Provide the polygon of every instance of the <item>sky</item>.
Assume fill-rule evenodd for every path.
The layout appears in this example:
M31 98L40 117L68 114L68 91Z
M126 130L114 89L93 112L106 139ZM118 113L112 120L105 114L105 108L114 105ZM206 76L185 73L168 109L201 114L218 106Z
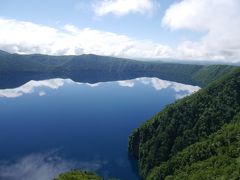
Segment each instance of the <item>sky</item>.
M36 53L54 55L69 55L94 54L121 57L147 60L158 59L169 59L186 60L207 61L231 63L240 63L240 0L60 0L43 0L39 1L27 0L0 0L0 49L13 53L28 54Z

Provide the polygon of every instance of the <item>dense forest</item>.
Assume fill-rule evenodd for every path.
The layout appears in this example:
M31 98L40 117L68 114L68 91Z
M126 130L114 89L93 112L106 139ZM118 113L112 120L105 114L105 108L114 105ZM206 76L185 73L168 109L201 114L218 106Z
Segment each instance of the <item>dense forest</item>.
M118 180L114 178L112 178L106 179L101 177L96 174L92 172L83 171L77 170L73 170L59 175L57 175L59 176L53 179L54 180Z
M240 164L239 160L240 154L240 113L234 117L232 122L223 126L222 128L205 139L190 146L186 148L172 157L167 161L156 167L150 172L148 179L157 179L155 180L167 178L168 180L175 179L235 179L240 177Z
M155 180L168 179L236 179L240 178L240 67L237 70L231 71L216 81L210 84L196 93L183 99L179 100L173 104L169 105L162 111L149 120L139 128L134 131L129 138L129 153L138 159L140 173L143 179Z
M102 180L104 179L94 173L90 172L75 170L72 171L60 174L58 177L54 178L54 180Z
M140 77L157 77L161 79L182 83L203 86L218 78L222 75L236 68L237 67L226 65L204 65L184 64L157 62L147 62L128 59L94 55L93 54L74 56L52 56L36 54L28 55L10 54L0 50L0 79L1 81L7 78L11 81L14 81L18 77L24 77L21 79L27 79L26 76L30 76L30 78L39 78L39 76L46 78L65 78L78 79L79 77L84 80L84 77L87 77L92 74L98 74L94 77L103 77L98 80L104 81L109 80L114 80L114 77L120 79L126 79Z

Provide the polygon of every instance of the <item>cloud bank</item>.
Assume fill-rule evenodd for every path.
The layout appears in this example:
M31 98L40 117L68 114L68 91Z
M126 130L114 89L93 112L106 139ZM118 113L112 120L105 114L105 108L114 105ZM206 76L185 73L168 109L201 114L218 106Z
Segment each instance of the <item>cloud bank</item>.
M185 41L178 46L176 56L185 58L198 59L205 59L222 60L235 62L239 62L240 56L240 0L184 0L172 5L166 12L164 17L162 21L163 25L168 27L172 30L177 30L184 29L202 32L206 34L199 41Z
M0 18L0 48L9 52L28 54L37 53L53 55L68 55L93 54L113 56L137 58L165 57L169 57L172 51L170 47L147 40L136 40L124 35L115 34L115 33L101 31L88 28L80 29L72 25L66 25L58 30L54 28L29 22Z
M154 8L154 2L151 0L102 0L104 1L97 2L97 3L93 5L95 14L98 16L103 16L111 13L117 16L123 16L128 14L131 13L147 14L151 14L153 12Z
M166 10L164 16L158 21L166 28L172 31L186 30L203 34L199 40L192 41L190 40L183 40L174 48L164 44L156 43L151 40L147 40L135 39L125 35L88 28L79 28L69 24L64 25L63 27L55 28L35 23L4 18L0 18L0 49L15 53L24 53L28 54L37 53L53 55L68 55L93 54L132 58L154 59L165 58L191 60L205 60L232 63L240 63L240 0L184 0L177 1ZM152 12L156 6L157 1L153 0L105 0L101 1L93 1L97 4L93 5L94 11L97 16L103 16L109 14L120 16L126 15L130 13L148 14Z

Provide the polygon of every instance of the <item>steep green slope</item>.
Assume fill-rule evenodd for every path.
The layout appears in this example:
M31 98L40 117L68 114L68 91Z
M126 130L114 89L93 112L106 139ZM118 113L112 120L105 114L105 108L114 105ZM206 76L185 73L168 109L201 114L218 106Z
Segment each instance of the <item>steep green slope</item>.
M193 79L197 82L198 82L198 85L203 86L205 86L210 83L217 79L221 76L227 73L229 73L234 70L238 68L236 67L235 67L227 65L208 65L210 66L205 66L199 70L195 72L192 76Z
M219 80L213 83L207 87L190 96L180 100L173 104L166 107L166 108L136 130L132 134L129 138L129 152L138 159L140 172L141 176L145 179L148 177L154 177L149 173L155 169L153 174L157 174L155 168L158 167L165 162L172 159L177 154L187 147L206 138L213 133L219 130L224 125L231 122L234 117L240 110L240 68L226 75ZM162 165L161 169L167 168L164 170L168 173L168 167Z
M225 125L219 130L205 139L190 146L175 155L168 161L163 163L159 166L154 168L150 173L147 179L156 180L164 179L165 178L169 180L172 179L232 179L236 179L240 177L240 112L234 119L231 123Z

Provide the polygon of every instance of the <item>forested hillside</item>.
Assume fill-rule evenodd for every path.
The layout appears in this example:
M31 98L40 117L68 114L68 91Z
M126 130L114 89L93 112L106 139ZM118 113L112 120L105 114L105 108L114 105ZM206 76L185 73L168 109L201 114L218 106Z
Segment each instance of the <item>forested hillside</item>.
M0 50L0 77L5 78L11 76L35 75L37 74L46 75L51 78L58 77L71 77L72 74L87 74L102 74L105 76L117 76L126 78L128 77L133 78L146 76L147 77L157 77L166 80L195 85L204 86L213 80L215 80L223 74L235 69L237 67L225 65L205 65L183 64L172 63L154 62L147 62L128 59L94 55L93 54L76 56L52 56L36 54L32 55L28 55L10 54Z
M129 139L129 152L139 160L139 168L141 176L145 179L154 179L158 180L165 179L198 179L201 177L212 179L238 179L240 171L240 143L239 115L240 109L240 68L228 74L192 95L176 102L166 107L166 108L133 132Z
M166 178L167 180L178 179L236 179L240 177L240 114L236 115L231 123L225 125L219 130L211 135L207 138L188 147L183 150L175 155L169 160L154 168L150 173L147 179L153 179L157 180Z
M58 177L54 178L54 180L102 180L104 179L94 173L90 172L81 171L75 170L65 173L60 174Z

